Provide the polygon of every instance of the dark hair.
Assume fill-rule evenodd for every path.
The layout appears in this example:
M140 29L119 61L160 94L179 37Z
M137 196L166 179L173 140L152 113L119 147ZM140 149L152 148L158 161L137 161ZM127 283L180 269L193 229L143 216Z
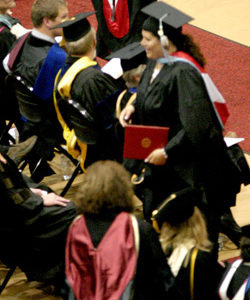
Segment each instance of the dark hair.
M173 40L169 37L170 39L175 45L179 51L181 51L185 52L189 54L203 67L205 66L206 62L206 60L200 49L199 45L198 44L194 42L194 40L192 36L188 34L185 34L181 33L181 38L179 39L177 35L177 39L173 38Z
M79 213L99 214L111 211L118 213L124 211L129 212L133 212L133 189L129 174L125 168L118 162L106 160L108 161L98 161L87 168L87 172L81 185L77 193L76 200L75 202L78 209Z
M198 44L194 42L193 38L191 35L182 33L182 27L176 29L164 23L163 25L163 29L164 33L173 43L177 48L178 51L183 51L189 54L190 55L203 67L205 66L206 62L204 55L201 52L200 48ZM159 39L158 31L159 29L159 21L152 17L148 17L143 24L142 29L150 32Z

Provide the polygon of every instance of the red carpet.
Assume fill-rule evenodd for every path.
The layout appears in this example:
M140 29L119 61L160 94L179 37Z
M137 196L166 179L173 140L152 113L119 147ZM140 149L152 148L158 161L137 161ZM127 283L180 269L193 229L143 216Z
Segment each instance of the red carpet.
M230 114L230 116L226 125L226 131L235 131L239 137L244 137L245 141L240 144L242 149L250 153L249 115L250 117L249 90L250 68L250 52L248 47L241 45L189 25L185 25L185 32L191 33L200 45L202 51L207 59L207 64L206 69L209 74L226 100ZM13 11L13 15L19 18L23 25L30 28L31 27L30 14L30 10L33 0L17 0L17 6ZM93 10L92 4L90 0L68 0L69 6L70 16L80 12ZM96 17L91 15L90 20L93 26L96 28Z

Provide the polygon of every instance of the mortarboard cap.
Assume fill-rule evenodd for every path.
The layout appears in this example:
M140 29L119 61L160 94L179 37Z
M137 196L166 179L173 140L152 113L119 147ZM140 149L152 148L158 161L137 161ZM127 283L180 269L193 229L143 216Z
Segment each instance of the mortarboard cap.
M190 187L188 187L170 195L157 209L152 212L152 218L151 218L153 226L158 233L161 227L164 222L167 222L173 225L183 222L188 219L192 216L194 211L194 207L197 203L201 195L201 191Z
M181 27L185 24L192 20L193 20L193 18L173 7L163 2L159 1L156 1L152 3L143 8L141 11L149 16L154 18L160 21L160 20L167 25L168 25L176 29L180 28Z
M121 59L121 65L124 72L131 69L135 68L141 64L145 64L147 60L146 54L144 49L145 48L140 45L140 42L134 42L114 52L108 56L107 55L106 59L119 58Z
M250 238L250 225L246 225L241 227L242 232L242 236Z
M63 30L63 34L66 41L71 42L79 40L81 38L89 32L91 27L89 22L87 19L87 17L95 13L94 11L92 12L88 12L80 13L61 23L53 27L52 29L58 28L62 28Z

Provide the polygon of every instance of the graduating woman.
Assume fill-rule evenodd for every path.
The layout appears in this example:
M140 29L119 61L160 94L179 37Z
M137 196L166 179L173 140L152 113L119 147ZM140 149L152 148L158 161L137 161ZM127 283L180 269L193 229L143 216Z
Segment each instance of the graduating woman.
M142 11L150 16L144 23L142 29L142 39L141 43L144 47L149 60L138 87L136 100L122 111L120 117L120 123L125 127L130 120L136 124L162 126L169 127L169 133L168 142L165 147L156 149L149 154L144 161L136 161L128 160L123 162L130 172L140 174L140 170L145 168L143 187L144 214L146 218L150 218L152 210L170 194L175 191L190 186L198 186L204 188L205 194L199 204L205 214L209 223L209 230L212 240L216 242L218 237L218 224L220 220L220 215L226 207L231 206L235 199L235 195L238 191L233 178L231 166L226 150L226 146L223 139L221 123L210 97L204 80L198 67L189 60L173 56L179 51L186 53L197 64L204 65L204 59L198 47L189 36L182 33L182 25L190 21L190 17L162 2L157 2L145 7Z

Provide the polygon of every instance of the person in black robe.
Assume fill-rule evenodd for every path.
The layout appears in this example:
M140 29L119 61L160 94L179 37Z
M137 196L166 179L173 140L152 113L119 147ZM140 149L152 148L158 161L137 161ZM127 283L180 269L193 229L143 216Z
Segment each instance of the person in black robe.
M66 298L67 299L79 299L79 294L85 294L91 285L91 295L95 295L102 291L110 295L110 300L119 287L116 284L108 285L108 278L112 273L113 282L120 282L119 279L125 273L119 274L118 278L114 277L117 273L110 266L109 259L118 257L108 242L116 230L119 230L123 223L117 228L116 222L119 217L127 215L129 220L133 211L133 190L129 174L119 162L106 160L97 162L88 167L85 180L79 189L75 199L79 214L79 218L75 220L70 229L68 235L66 249L66 276L69 282L69 287L68 296L73 295L72 288L75 296ZM136 217L134 221L138 224L139 230L139 247L134 246L139 250L136 265L136 271L133 280L133 299L137 300L158 299L185 299L176 297L181 291L172 288L173 284L173 277L161 248L157 235L149 223ZM122 245L115 251L123 253L132 246L127 244L124 250L123 245L130 239L129 221L127 225L125 240L116 235L117 243ZM92 266L86 263L89 255L94 258L95 264L98 268L93 272ZM128 262L131 256L124 261L125 256L121 254L119 264L124 268ZM91 241L91 245L87 244L91 249L90 255L87 246L83 246L85 241L90 237ZM98 287L97 278L101 271L103 278ZM132 240L136 240L136 230L132 233L134 236ZM100 252L95 252L100 246ZM78 226L79 222L85 225ZM86 231L82 230L86 225ZM125 277L122 281L126 281Z
M0 190L1 194L0 211L0 231L1 237L0 258L2 262L9 266L18 266L26 275L29 280L41 281L58 285L64 284L64 259L65 245L68 228L71 223L77 214L74 204L70 201L55 194L51 189L44 185L35 184L30 178L21 174L14 163L8 156L0 154Z
M15 1L10 1L7 3L1 0L0 3L0 65L0 97L1 101L0 124L0 135L2 134L5 128L5 120L11 120L15 121L16 127L20 129L22 124L19 112L17 103L12 91L7 88L5 81L7 74L2 64L3 60L8 53L11 48L17 37L11 30L13 29L15 25L21 27L19 20L9 15L8 10L12 9L15 5ZM8 138L3 138L1 142L5 144L9 144Z
M95 60L96 39L94 30L86 18L94 12L79 13L71 20L64 22L55 27L62 27L65 40L65 47L68 54L64 65L60 71L56 85L56 99L60 108L60 103L74 101L74 105L79 113L83 112L79 118L86 123L86 137L82 130L80 139L88 145L87 151L87 155L85 163L86 167L97 160L104 159L113 159L121 161L122 149L115 135L114 125L115 123L115 110L116 100L120 92L124 89L125 85L123 80L116 80L108 74L101 71ZM89 132L92 132L93 138L88 140ZM70 116L67 124L70 126Z
M56 64L64 60L66 55L64 51L60 52L60 61L54 55L48 63L47 56L52 47L56 45L55 37L61 36L61 29L50 29L68 17L68 11L67 4L64 0L48 1L43 1L37 0L33 2L31 10L31 18L34 27L30 33L26 35L23 45L20 38L14 45L12 51L8 54L4 60L4 66L9 75L9 87L14 89L19 105L22 117L25 121L22 129L20 133L20 141L25 140L33 135L38 135L38 140L33 150L29 160L30 170L34 181L38 182L45 176L53 174L52 170L47 163L47 160L51 160L54 156L53 152L54 146L63 142L61 128L57 120L54 108L52 95L54 78L53 75L53 70L47 71L50 65L54 65L54 69L59 68ZM44 91L48 91L48 96L44 97ZM43 158L42 162L36 167L41 158ZM41 69L45 71L40 73ZM40 83L38 86L38 77Z
M234 174L234 167L228 155L222 132L222 128L210 98L202 76L196 67L188 61L177 59L173 56L177 50L186 52L202 65L204 64L204 59L198 47L189 36L185 35L181 32L181 26L190 20L191 18L161 2L156 2L160 16L149 17L143 24L142 37L141 43L145 48L149 61L140 81L137 91L137 97L134 103L121 112L120 121L124 127L131 118L134 124L161 126L169 127L168 143L165 147L156 149L143 161L128 160L123 163L131 172L140 175L142 168L146 169L142 185L145 217L149 220L153 209L170 194L188 186L200 187L204 189L204 195L198 205L206 216L210 238L217 246L220 217L228 207L234 205L236 196L240 189L240 182ZM173 24L173 18L164 17L163 31L159 37L159 19L170 10L177 23ZM148 13L147 8L145 12L150 15L155 11L151 6Z
M212 244L208 237L205 220L201 212L197 206L201 191L189 187L178 191L165 199L163 204L158 207L152 214L153 226L159 234L159 237L163 251L166 255L168 263L175 278L174 284L175 288L181 290L183 294L183 299L188 300L214 300L218 299L217 292L217 287L223 273L224 269L217 261L212 253Z
M250 224L241 227L242 232L242 236L240 240L240 245L241 253L240 258L236 259L232 262L228 264L226 270L223 275L222 279L218 287L218 292L220 299L224 300L225 299L240 299L249 300L250 298Z
M104 58L111 53L133 42L141 40L141 27L145 19L145 15L140 12L141 8L150 3L156 0L130 0L122 1L124 0L113 1L112 6L110 1L102 0L92 0L93 5L95 10L98 23L97 32L97 56Z

